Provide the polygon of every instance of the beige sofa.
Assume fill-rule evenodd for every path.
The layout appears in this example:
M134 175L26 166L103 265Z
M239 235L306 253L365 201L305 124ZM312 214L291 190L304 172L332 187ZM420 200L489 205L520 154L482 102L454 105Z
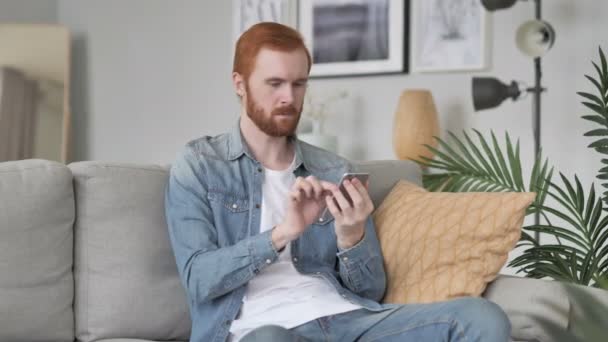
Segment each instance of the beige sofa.
M64 165L43 159L0 163L0 341L130 341L143 340L150 341L185 340L189 338L190 322L185 293L179 280L165 225L163 194L168 174L168 166L85 162ZM502 306L509 316L513 326L512 337L516 340L549 340L543 330L531 317L540 315L564 328L571 329L581 315L574 310L561 286L556 282L501 276L489 286L484 296ZM400 177L420 184L421 175L417 165L404 161L374 161L358 163L359 169L371 172L372 196L376 206ZM560 314L544 305L545 300L564 310L566 314ZM605 293L597 291L598 298Z

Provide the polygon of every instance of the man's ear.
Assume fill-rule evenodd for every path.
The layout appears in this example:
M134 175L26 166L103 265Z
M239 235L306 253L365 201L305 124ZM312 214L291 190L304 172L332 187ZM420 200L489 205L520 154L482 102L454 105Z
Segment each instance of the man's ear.
M232 79L234 88L237 95L242 98L245 94L245 81L243 77L240 73L236 72L232 72Z

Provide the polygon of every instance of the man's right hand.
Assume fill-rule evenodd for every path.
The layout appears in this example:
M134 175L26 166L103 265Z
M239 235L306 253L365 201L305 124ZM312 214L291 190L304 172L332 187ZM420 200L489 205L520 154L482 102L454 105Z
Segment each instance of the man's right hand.
M279 250L286 246L288 243L298 238L319 216L321 212L325 207L325 196L331 196L332 192L338 189L337 185L330 182L319 180L313 176L304 177L298 177L293 185L288 198L288 206L284 221L275 227L271 236L274 247Z

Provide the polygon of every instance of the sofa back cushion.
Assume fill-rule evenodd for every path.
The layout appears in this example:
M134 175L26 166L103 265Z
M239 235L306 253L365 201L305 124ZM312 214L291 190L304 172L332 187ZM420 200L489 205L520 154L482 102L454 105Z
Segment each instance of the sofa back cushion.
M74 201L71 172L65 165L40 159L0 163L0 341L70 341L74 340L73 285L73 239Z
M93 162L81 162L68 165L74 174L77 219L75 226L75 271L76 282L75 305L76 338L85 341L116 337L158 340L185 340L189 338L191 325L185 292L179 280L174 256L171 249L164 213L164 190L168 175L167 167Z
M415 185L422 186L422 169L415 163L408 160L376 160L372 161L353 161L354 171L370 173L370 185L369 194L376 208L378 208L384 199L390 192L396 183L400 180L405 180Z

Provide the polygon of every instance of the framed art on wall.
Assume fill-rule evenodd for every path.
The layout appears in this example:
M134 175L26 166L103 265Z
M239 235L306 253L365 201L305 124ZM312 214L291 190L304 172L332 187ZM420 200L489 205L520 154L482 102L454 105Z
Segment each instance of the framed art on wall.
M235 42L242 33L254 24L265 21L277 22L294 27L296 22L295 13L295 0L233 0L233 41Z
M412 42L411 50L412 72L455 71L480 70L488 68L489 60L489 53L487 48L489 15L479 0L412 0L411 36Z
M320 77L351 76L408 72L408 23L409 1L397 0L308 0L298 2L298 28L311 52L313 59L310 77Z

